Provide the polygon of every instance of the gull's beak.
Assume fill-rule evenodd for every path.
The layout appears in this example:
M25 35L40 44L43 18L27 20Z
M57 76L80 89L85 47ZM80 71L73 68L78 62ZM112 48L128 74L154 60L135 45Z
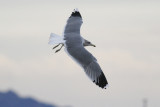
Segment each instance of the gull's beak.
M91 43L90 46L97 47L95 45Z

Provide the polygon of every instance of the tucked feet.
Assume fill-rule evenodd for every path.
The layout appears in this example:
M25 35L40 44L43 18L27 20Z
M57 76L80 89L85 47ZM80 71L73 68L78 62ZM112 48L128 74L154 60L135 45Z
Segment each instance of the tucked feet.
M55 49L56 48L60 45L62 46L57 50L54 52L56 53L60 51L64 45L64 44L61 43L52 48Z

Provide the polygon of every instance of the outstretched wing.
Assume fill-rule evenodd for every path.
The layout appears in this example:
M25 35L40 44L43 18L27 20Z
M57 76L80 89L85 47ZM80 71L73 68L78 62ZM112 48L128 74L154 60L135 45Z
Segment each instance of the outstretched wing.
M74 47L75 48L69 47L71 48L66 48L67 51L70 56L77 62L79 63L77 64L80 64L81 68L82 66L85 72L92 81L97 85L102 88L106 88L106 87L108 84L107 80L101 68L97 62L97 61L92 54L87 51L83 46L81 48L81 46L76 48Z
M78 9L74 9L74 10L71 15L67 21L67 23L64 30L64 34L71 33L71 32L74 33L80 34L80 28L83 22L82 23L82 18L80 13L79 13ZM64 36L66 36L65 34Z
M98 63L96 62L98 61L93 61L85 68L84 69L86 73L89 77L89 79L90 77L92 81L97 85L102 88L107 88L105 87L109 84L108 83L105 76Z

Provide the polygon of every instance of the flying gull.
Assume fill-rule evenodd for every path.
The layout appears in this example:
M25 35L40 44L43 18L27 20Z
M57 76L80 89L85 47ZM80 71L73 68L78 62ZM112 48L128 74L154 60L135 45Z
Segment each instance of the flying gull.
M97 62L96 58L89 52L83 47L87 46L91 46L96 47L91 42L83 38L80 34L80 28L83 22L82 23L82 18L80 12L77 10L79 9L74 9L74 10L71 15L67 21L67 23L65 27L63 36L60 36L56 34L52 33L50 34L49 43L51 45L56 45L53 49L57 48L60 44L61 46L58 50L54 51L57 52L61 50L64 45L65 49L65 50L68 54L72 58L83 68L85 72L88 76L95 84L104 89L106 89L106 87L108 84L108 83L105 76L100 67L98 63Z

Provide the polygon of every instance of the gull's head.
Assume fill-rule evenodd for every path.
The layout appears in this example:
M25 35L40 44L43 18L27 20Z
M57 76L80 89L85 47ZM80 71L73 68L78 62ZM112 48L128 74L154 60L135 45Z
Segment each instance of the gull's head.
M83 46L90 46L97 47L89 41L85 39L84 40Z

